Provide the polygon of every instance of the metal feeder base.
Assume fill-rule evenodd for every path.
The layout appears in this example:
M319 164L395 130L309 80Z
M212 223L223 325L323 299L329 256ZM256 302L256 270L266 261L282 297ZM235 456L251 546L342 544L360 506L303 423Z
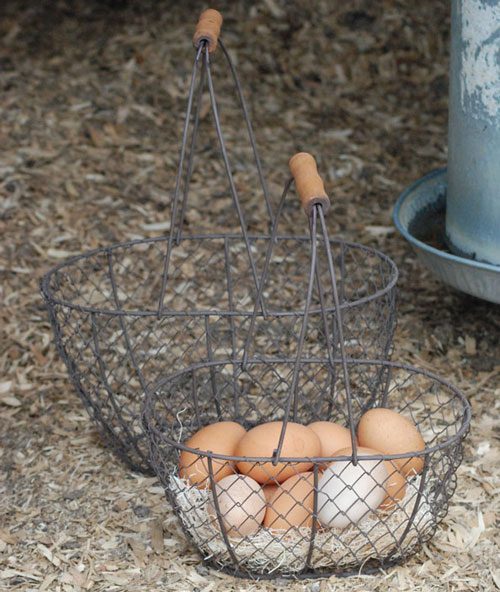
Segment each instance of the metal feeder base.
M412 246L421 262L440 280L463 292L500 305L500 266L490 264L452 254L447 248L445 241L445 222L447 187L446 169L439 169L428 174L410 185L400 196L395 206L393 217L397 229Z

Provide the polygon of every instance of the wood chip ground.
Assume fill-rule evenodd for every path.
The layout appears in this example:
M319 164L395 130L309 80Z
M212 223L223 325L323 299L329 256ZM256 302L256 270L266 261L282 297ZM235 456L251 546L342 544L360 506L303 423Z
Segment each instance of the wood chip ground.
M37 283L44 272L69 255L122 240L160 234L169 228L169 209L191 61L193 24L204 3L192 1L3 0L0 7L0 432L0 591L261 591L281 590L434 591L494 590L500 587L498 538L500 457L498 423L500 395L499 308L448 289L434 280L392 226L391 210L398 193L409 183L446 162L449 2L292 0L224 1L214 3L225 15L224 38L237 62L248 98L269 183L275 202L287 174L287 158L299 148L315 153L334 203L328 221L332 233L383 249L400 266L399 321L395 341L395 358L427 367L455 382L472 401L473 421L450 510L433 542L402 566L375 576L292 583L240 581L206 569L186 542L156 480L127 472L104 448L72 388L56 352ZM189 230L236 227L215 140L210 134L200 148L187 217ZM235 171L251 229L266 221L240 117L221 60L216 58L216 86ZM305 220L298 208L286 211L284 230L303 232Z

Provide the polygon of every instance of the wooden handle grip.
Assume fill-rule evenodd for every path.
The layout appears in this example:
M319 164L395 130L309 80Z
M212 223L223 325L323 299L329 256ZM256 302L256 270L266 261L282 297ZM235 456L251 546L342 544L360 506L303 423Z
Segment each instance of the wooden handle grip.
M323 182L318 172L316 162L313 156L308 153L302 152L294 155L289 162L289 168L294 178L298 194L299 194L302 206L307 215L310 215L314 205L321 204L325 213L327 212L330 206L330 202L325 190Z
M223 20L222 16L216 9L207 9L201 13L193 37L193 42L195 47L198 48L200 43L204 40L208 43L209 52L212 53L216 50Z

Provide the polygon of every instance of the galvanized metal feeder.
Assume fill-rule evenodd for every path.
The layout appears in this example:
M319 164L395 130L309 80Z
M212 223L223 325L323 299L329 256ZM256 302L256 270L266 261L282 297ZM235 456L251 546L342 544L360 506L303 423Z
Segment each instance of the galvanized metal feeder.
M421 261L442 281L462 291L495 303L500 303L500 20L500 0L455 0L452 4L448 169L433 172L408 187L398 199L394 212L394 222L399 231L412 245Z

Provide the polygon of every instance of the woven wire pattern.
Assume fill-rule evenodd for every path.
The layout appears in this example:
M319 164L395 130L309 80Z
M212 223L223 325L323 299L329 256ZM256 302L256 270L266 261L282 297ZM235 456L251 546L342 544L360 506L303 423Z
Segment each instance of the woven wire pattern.
M350 381L355 394L353 409L356 423L366 410L378 406L388 407L412 419L422 435L426 446L421 455L424 470L418 475L408 475L403 494L394 493L388 508L372 511L365 500L384 486L386 475L410 462L410 454L398 459L385 455L372 456L367 464L359 463L355 478L346 476L352 458L309 459L309 466L304 470L304 459L280 459L281 466L295 477L280 484L279 476L269 480L276 488L273 503L278 495L290 502L284 515L277 512L262 526L255 527L255 515L245 512L245 503L255 492L238 493L239 478L225 486L217 486L218 472L241 461L238 457L222 457L205 452L197 452L207 465L211 488L198 488L179 476L179 458L185 441L202 426L219 421L234 420L249 428L262 422L282 421L291 383L293 360L271 361L251 360L244 371L238 363L227 361L195 365L158 384L148 395L144 418L150 438L151 460L184 529L207 563L236 575L248 577L306 576L345 573L354 568L385 567L402 560L431 538L438 524L445 515L456 484L456 471L462 459L462 443L470 421L470 408L462 394L447 382L423 370L384 361L348 361ZM330 368L326 359L307 359L301 365L299 386L298 415L302 424L322 419L346 424L345 389L339 359ZM336 461L341 464L335 475L337 495L330 497L322 491L325 466ZM324 527L324 511L338 515L342 527ZM235 510L243 514L240 527L229 529ZM271 459L244 459L266 470ZM366 490L364 497L357 497L356 490L362 480ZM363 515L361 520L352 520L354 508ZM350 491L351 501L341 501Z
M159 381L191 365L225 359L237 359L244 347L256 296L255 284L249 269L247 248L239 235L208 235L182 238L179 245L171 245L170 272L161 313L156 310L161 286L161 270L169 237L131 242L102 249L74 258L51 271L42 281L42 292L49 309L57 346L79 395L110 446L131 468L149 473L151 469L140 419L144 393ZM391 260L380 252L357 244L331 240L338 281L344 325L344 344L349 357L385 359L390 355L395 319L395 285L398 272ZM310 237L279 237L275 246L263 297L267 315L257 314L252 350L255 357L293 356L302 322L309 261ZM335 347L335 310L325 287L327 333L321 316L318 294L314 293L304 353L310 357L320 355L328 340ZM249 238L256 266L260 273L270 238L261 236ZM327 277L326 263L319 260L320 277Z
M398 269L386 255L358 244L329 239L323 211L324 200L309 211L309 237L279 236L277 226L292 179L286 185L275 217L244 98L234 65L221 39L220 48L227 63L241 108L272 230L269 236L249 236L217 108L207 39L197 44L189 91L171 213L171 235L162 238L134 241L84 254L54 268L42 281L42 292L47 303L57 346L77 391L111 448L130 468L158 475L185 531L209 564L237 575L253 577L300 576L340 573L369 564L386 566L403 558L430 537L447 510L470 416L468 403L454 387L427 372L383 361L390 358L395 320L395 287ZM282 438L290 422L335 421L349 426L354 445L354 426L363 412L377 406L389 407L412 418L425 439L421 474L407 477L403 494L382 500L387 479L415 458L374 456L356 463L356 452L345 458L288 459L281 454L282 439L275 452L280 471L274 479L274 494L292 502L292 512L271 516L260 487L248 489L233 467L238 459L198 451L208 471L208 487L199 488L189 484L178 469L184 441L201 427L220 420L237 421L247 428L268 421L282 422ZM183 230L205 86L229 188L242 233L184 236ZM263 475L270 468L270 458L239 459L259 467ZM362 482L367 494L347 503L346 492L352 494ZM328 495L322 484L334 477L335 496ZM329 463L344 463L336 475L329 477ZM257 513L245 511L249 499L261 505ZM336 526L324 513L333 511L340 522ZM243 523L235 526L233 517L243 512ZM366 502L377 497L377 511ZM361 522L353 518L354 510L363 514Z

